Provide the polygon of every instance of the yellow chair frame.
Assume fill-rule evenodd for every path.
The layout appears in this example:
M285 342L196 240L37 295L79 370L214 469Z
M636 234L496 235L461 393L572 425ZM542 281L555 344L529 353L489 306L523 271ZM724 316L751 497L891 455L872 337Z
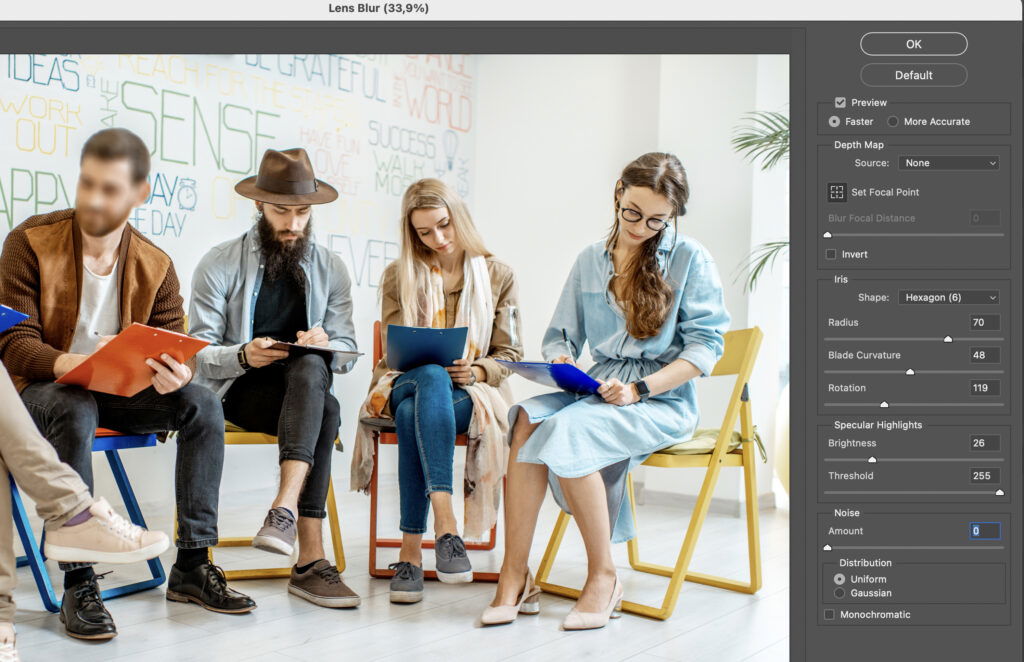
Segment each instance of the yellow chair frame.
M327 497L327 511L336 566L339 572L344 572L346 564L333 483L330 479ZM278 445L277 437L271 435L246 431L228 423L225 434L225 445ZM225 575L228 580L279 578L290 577L291 567L275 567L270 568L226 570ZM243 547L251 545L253 537L220 537L219 542L215 547ZM209 559L213 560L213 551L211 547Z
M712 372L712 376L736 375L735 385L713 451L708 454L692 455L652 454L642 466L673 468L705 468L706 472L674 567L640 561L639 540L635 537L627 543L630 567L638 571L671 578L660 607L623 600L622 607L624 611L662 620L668 619L674 611L683 582L688 581L744 593L753 594L761 588L762 582L753 423L747 386L764 333L756 327L726 333L724 353ZM742 467L744 474L747 534L750 580L743 581L690 571L689 567L713 494L722 466ZM562 510L559 515L538 570L536 583L545 592L578 599L581 590L549 582L549 576L571 516ZM727 450L738 417L742 440L740 448L731 452ZM631 474L627 479L627 489L634 525L636 521L636 503Z

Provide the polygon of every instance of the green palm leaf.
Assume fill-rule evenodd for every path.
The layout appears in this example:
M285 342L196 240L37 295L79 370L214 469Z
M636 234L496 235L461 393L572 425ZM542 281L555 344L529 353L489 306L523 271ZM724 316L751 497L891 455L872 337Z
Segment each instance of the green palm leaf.
M731 143L736 151L744 155L752 162L761 161L761 170L767 170L773 167L780 161L789 157L790 139L789 118L781 113L772 111L754 111L744 115L745 123L734 128Z
M760 244L754 249L739 269L741 273L745 272L744 292L749 293L755 289L758 280L765 270L771 270L775 262L789 247L789 241L776 241Z

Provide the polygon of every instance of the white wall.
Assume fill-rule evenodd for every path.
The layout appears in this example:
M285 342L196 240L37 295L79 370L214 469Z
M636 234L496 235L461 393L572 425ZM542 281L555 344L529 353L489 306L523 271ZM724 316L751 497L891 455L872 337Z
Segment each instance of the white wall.
M525 356L540 360L540 341L575 256L587 245L604 238L613 220L611 205L615 180L622 167L635 157L658 146L656 120L651 111L659 98L659 57L650 56L561 55L555 56L479 56L478 111L476 133L477 186L472 213L491 250L514 268L518 279L524 323ZM512 380L516 396L526 397L546 390L520 379Z

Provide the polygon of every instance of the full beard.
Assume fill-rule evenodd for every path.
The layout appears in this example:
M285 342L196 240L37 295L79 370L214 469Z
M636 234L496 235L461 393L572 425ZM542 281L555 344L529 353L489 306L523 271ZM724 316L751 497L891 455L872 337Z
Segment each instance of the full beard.
M96 238L103 238L120 229L129 216L131 208L122 213L115 215L109 215L93 210L76 210L75 214L76 220L81 230L85 235Z
M309 246L312 229L312 218L307 224L302 234L294 240L282 240L280 235L289 235L291 232L277 232L261 213L257 222L259 241L265 265L265 277L274 280L289 274L300 285L305 285L305 275L302 269L302 263Z

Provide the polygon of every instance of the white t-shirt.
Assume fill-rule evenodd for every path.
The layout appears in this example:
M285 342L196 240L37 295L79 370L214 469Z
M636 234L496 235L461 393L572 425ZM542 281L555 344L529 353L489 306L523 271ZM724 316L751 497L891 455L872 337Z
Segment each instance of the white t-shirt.
M117 264L116 259L110 274L98 277L83 264L83 280L78 319L69 352L79 354L91 354L102 336L118 334L119 328L119 309L116 284Z

